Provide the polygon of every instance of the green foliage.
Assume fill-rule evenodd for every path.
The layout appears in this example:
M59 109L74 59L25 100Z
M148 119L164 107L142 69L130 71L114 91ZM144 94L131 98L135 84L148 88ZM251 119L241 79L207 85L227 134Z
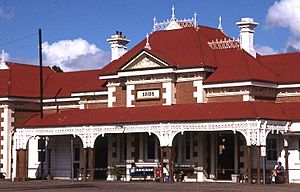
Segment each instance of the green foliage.
M121 172L120 168L114 165L115 166L112 166L108 167L107 174L109 175L113 175L117 177L118 178L122 177L121 176Z

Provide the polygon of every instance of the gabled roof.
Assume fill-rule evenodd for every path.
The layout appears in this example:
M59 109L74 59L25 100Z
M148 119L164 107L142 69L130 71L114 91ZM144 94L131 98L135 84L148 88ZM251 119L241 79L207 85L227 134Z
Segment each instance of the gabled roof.
M73 72L66 72L53 74L49 76L45 84L45 90L44 90L46 99L47 98L60 97L70 97L71 93L82 92L86 92L97 91L106 90L106 88L102 86L105 84L105 81L99 79L99 75L101 74L101 70L99 69L97 70L92 70Z
M8 84L9 80L9 71L7 70L0 70L0 96L8 96L8 88L9 82Z
M117 60L112 62L103 68L103 74L106 75L116 74L119 70L129 62L136 56L144 50L145 50L156 57L167 63L172 67L181 68L208 67L216 67L214 52L207 44L210 41L217 39L223 39L227 37L223 32L218 29L201 26L196 27L198 28L190 27L181 29L173 30L158 31L153 33L149 36L149 43L151 48L150 50L145 48L146 43L146 39L145 39L139 43Z
M145 49L146 41L146 38L117 60L112 62L103 68L103 75L110 75L115 74L138 56L141 52L146 51L166 63L171 67L178 68L178 69L200 67L209 67L217 69L205 82L206 84L230 82L253 81L259 81L277 83L277 75L271 70L245 51L238 48L212 49L208 44L209 42L226 39L230 39L221 30L202 26L198 26L197 28L191 27L182 28L182 29L158 31L151 34L148 41L150 45L151 49Z
M241 49L222 49L220 50L215 50L215 56L217 67L216 71L210 76L205 81L206 84L219 83L235 82L252 81L260 81L277 83L277 77L275 73L262 64L260 62L245 51Z
M39 81L40 83L39 76L39 66L33 65L20 64L18 63L6 62L6 64L9 68L10 69L0 70L0 96L3 97L21 97L38 98L40 93L39 90L40 90ZM55 73L54 72L50 67L43 67L44 76L44 80L51 74Z
M22 127L59 127L74 126L97 125L135 124L145 123L144 124L150 123L171 122L193 122L191 121L204 122L226 121L233 120L260 119L277 120L300 120L300 114L297 112L300 107L300 103L293 103L293 105L287 104L278 104L266 102L235 102L231 103L220 103L186 104L180 104L169 106L152 106L128 108L123 107L121 108L109 108L74 110L63 111L53 114L45 115L43 119L40 119L39 114L25 123Z
M300 74L299 76L300 70L300 53L298 52L296 53L290 53L273 55L263 56L259 56L258 59L261 63L267 67L272 71L277 74L278 78L278 83L281 84L296 83L300 83Z
M76 72L67 72L57 73L49 67L43 67L44 95L45 98L62 97L70 97L72 92L83 92L96 91L107 90L103 86L106 82L98 78L102 70L92 70ZM34 65L14 63L10 62L5 62L10 69L0 70L0 97L8 97L39 98L40 94L40 87L39 66Z

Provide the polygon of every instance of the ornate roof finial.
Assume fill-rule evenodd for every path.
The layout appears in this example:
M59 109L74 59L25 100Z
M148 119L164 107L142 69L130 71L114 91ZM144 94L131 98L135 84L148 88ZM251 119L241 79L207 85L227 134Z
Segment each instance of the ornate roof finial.
M152 30L153 32L157 30L156 27L157 29L157 24L156 17L154 17L153 20L153 29Z
M147 32L146 39L146 45L143 47L149 50L151 50L151 47L149 41L149 35Z
M2 50L1 61L0 66L0 70L5 69L9 69L5 62L5 52L6 51Z
M176 19L175 12L175 8L173 4L172 9L172 14L171 21L175 21Z
M165 21L161 22L157 22L157 21L155 18L153 21L153 27L152 32L163 30L172 30L179 29L187 27L193 27L197 28L197 16L196 12L194 15L195 16L190 19L177 19L175 15L175 8L173 4L172 9L172 16L170 20L169 19Z
M197 25L197 13L195 11L194 16L193 20L194 18L194 26L196 29Z
M1 64L4 64L5 62L5 54L4 56L5 53L3 49L2 48L1 60Z
M222 24L222 17L220 15L219 20L218 30L219 28L222 32L223 31Z

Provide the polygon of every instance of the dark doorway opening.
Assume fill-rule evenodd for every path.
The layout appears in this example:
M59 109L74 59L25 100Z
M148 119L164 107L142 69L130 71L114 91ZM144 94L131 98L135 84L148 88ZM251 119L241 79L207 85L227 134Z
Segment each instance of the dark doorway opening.
M103 137L102 138L101 136L97 138L95 142L95 169L94 174L95 179L104 180L106 180L107 176L106 171L107 173L108 159L108 140L107 136Z
M234 172L234 135L229 133L221 133L223 134L218 134L217 141L217 167L217 179L224 180L231 180L231 174L235 173Z

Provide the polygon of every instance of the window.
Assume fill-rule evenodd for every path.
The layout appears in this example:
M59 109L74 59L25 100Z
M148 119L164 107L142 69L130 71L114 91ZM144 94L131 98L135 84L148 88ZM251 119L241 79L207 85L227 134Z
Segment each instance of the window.
M154 135L150 135L150 137L148 134L147 139L147 153L148 159L155 159L155 137Z
M267 160L277 161L277 142L276 138L269 138L271 139L267 139Z

